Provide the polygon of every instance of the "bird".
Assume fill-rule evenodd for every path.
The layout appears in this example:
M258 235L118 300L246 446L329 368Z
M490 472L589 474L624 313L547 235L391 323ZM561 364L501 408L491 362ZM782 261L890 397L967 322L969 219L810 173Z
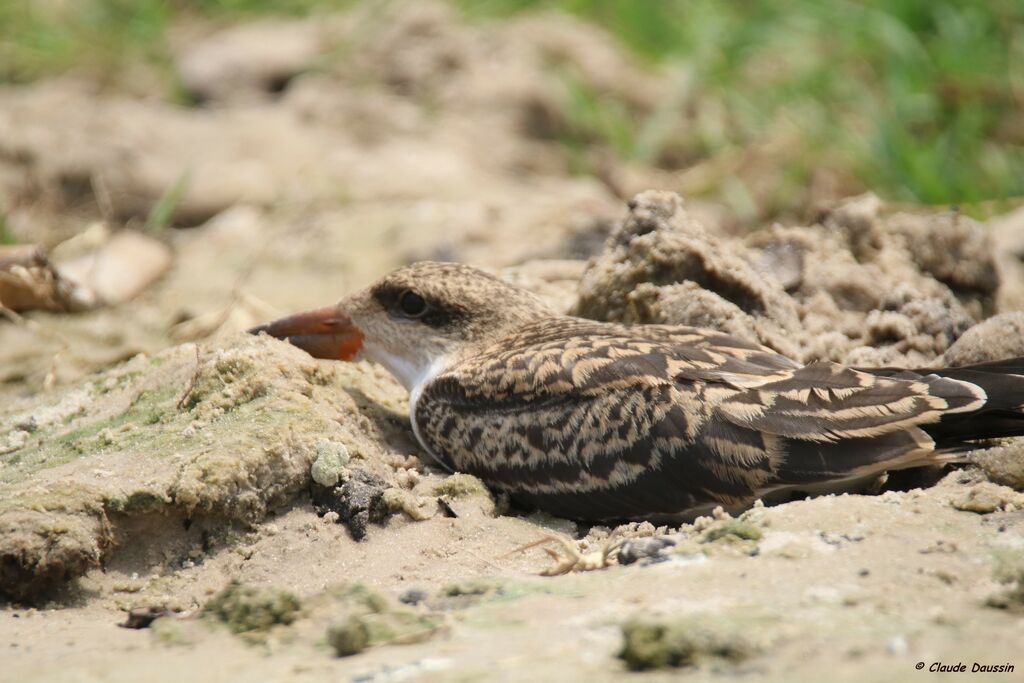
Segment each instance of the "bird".
M426 454L443 470L472 474L522 507L582 521L691 518L715 509L739 510L772 496L846 490L893 470L962 461L965 453L993 439L1024 434L1024 357L948 369L857 368L823 360L802 364L771 349L715 330L665 324L617 324L559 314L530 292L469 265L424 261L401 267L335 305L284 318L249 330L285 340L318 358L349 361L366 358L382 365L408 390L411 428Z

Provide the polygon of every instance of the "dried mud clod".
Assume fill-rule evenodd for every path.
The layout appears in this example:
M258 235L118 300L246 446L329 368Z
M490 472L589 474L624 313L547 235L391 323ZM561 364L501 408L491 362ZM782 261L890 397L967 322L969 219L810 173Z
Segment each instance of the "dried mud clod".
M759 648L747 636L741 626L711 615L668 621L638 619L622 624L623 646L618 655L630 669L636 671L693 666L711 662L738 664L757 654Z
M651 191L640 194L629 203L630 211L623 223L607 240L603 254L594 261L583 275L576 313L584 317L633 323L669 323L721 328L743 338L768 345L782 353L793 355L798 351L788 339L800 326L795 304L776 281L761 276L743 254L711 234L686 212L678 194Z
M490 492L481 480L474 476L462 473L456 473L445 478L433 487L433 495L455 498L478 496L487 497L491 496Z
M273 21L265 20L227 28L182 48L177 56L177 67L182 86L197 102L242 103L267 100L279 95L293 78L312 67L326 48L321 23L314 21Z
M981 322L967 330L946 351L942 360L944 365L955 366L962 366L991 361L1024 356L1024 313L1012 312L996 315Z
M993 312L996 294L1000 284L999 272L996 263L992 233L987 227L953 210L930 216L920 216L909 214L896 214L887 221L886 228L901 239L919 268L947 286L960 298L977 304L985 316Z
M970 456L971 462L980 468L988 480L994 483L1024 492L1024 440L1016 439L1004 445L974 452Z
M985 481L974 484L951 500L952 506L959 510L983 514L988 514L1001 511L1011 511L1024 508L1024 494L1015 491L1008 487Z
M881 201L870 195L850 200L825 215L817 226L794 228L772 227L741 240L718 235L699 224L676 194L650 191L636 196L623 223L607 240L602 253L588 265L580 284L576 314L608 321L679 324L714 328L770 347L800 361L829 360L858 365L922 365L933 362L984 315L992 310L998 279L994 271L991 239L971 240L985 229L967 220L953 222L945 216L884 216ZM919 244L933 227L955 251L949 258Z
M326 487L313 483L312 494L314 507L321 516L330 513L337 514L339 522L345 525L354 540L362 540L366 536L370 522L380 523L389 516L390 511L385 503L385 492L392 487L380 476L365 469L352 469L347 474L347 479L337 487Z
M68 257L58 262L51 261L40 248L30 245L0 246L0 304L11 311L44 310L60 312L79 312L123 303L135 297L152 284L170 268L173 256L166 244L130 229L114 232L100 222L91 228L59 245L52 254L69 253ZM84 249L82 243L90 243Z
M338 485L345 473L345 469L349 461L349 453L344 444L321 440L316 444L316 457L311 468L311 474L314 484L324 487L333 487Z
M62 510L19 509L13 506L5 511L0 509L0 598L6 597L18 602L35 603L45 598L69 580L74 579L100 564L112 541L110 529L102 510L94 508L91 513L77 514Z
M107 560L123 548L149 541L149 536L133 537L141 527L131 521L147 515L167 539L185 539L180 520L202 518L209 532L257 523L271 510L290 503L309 489L313 464L319 460L325 471L342 459L342 450L384 471L383 455L393 452L377 428L344 390L345 382L360 382L360 368L350 368L344 381L286 343L247 335L228 339L220 349L205 352L190 344L170 349L151 359L142 356L61 392L42 396L11 413L0 413L0 444L6 444L0 460L0 594L31 602Z

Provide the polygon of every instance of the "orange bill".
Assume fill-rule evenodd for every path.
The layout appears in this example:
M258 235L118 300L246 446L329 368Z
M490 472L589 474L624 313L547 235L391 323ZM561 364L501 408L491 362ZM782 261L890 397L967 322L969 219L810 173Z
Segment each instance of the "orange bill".
M362 346L363 334L352 322L348 315L336 307L332 306L293 315L250 329L248 333L255 334L264 333L292 344L305 351L315 358L351 361Z

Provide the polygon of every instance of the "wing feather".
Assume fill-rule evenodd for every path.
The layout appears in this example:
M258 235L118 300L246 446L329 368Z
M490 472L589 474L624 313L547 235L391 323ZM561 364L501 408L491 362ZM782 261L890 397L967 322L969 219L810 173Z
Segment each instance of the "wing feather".
M772 489L860 477L926 455L935 445L918 426L937 421L949 403L930 392L927 380L874 375L823 362L802 366L772 351L716 332L669 326L627 327L566 318L523 329L516 337L449 368L424 388L415 411L418 431L430 451L444 458L455 469L473 474L528 504L577 519L606 519L677 513L714 504L741 505Z

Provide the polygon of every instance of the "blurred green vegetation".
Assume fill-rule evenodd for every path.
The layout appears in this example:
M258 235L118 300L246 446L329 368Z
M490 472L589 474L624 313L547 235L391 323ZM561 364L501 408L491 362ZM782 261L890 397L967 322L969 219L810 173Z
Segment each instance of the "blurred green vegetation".
M0 212L0 246L9 245L13 245L18 242L8 227L4 215Z
M784 174L791 188L807 185L823 167L892 199L941 204L969 204L1024 196L1024 2L1017 0L795 0L783 3L762 0L453 0L470 18L488 20L527 12L561 10L603 26L643 59L680 76L686 94L667 93L665 106L640 121L623 105L568 79L570 130L564 142L571 150L598 144L627 159L680 167L758 147ZM131 64L148 64L169 73L168 25L177 20L208 17L223 22L265 13L296 14L345 8L356 0L0 0L0 81L24 82L75 68L114 79ZM689 137L667 153L663 123L683 106L698 112ZM40 3L60 7L60 11L35 11Z
M793 0L783 3L766 0L664 0L640 3L631 0L462 0L472 15L503 15L556 5L562 9L598 23L651 62L683 65L692 81L692 98L717 101L723 120L697 131L700 153L710 157L732 148L765 144L781 127L799 131L798 144L779 151L795 182L806 182L818 164L835 165L855 176L867 187L895 199L939 204L972 203L1024 195L1024 2L1017 0ZM578 117L585 128L597 127L618 151L643 159L642 125L626 125L616 104L580 97Z
M0 82L22 83L71 70L79 70L113 83L135 62L165 70L170 66L169 29L174 21L205 18L226 22L261 15L300 15L322 10L342 10L358 0L0 0Z

